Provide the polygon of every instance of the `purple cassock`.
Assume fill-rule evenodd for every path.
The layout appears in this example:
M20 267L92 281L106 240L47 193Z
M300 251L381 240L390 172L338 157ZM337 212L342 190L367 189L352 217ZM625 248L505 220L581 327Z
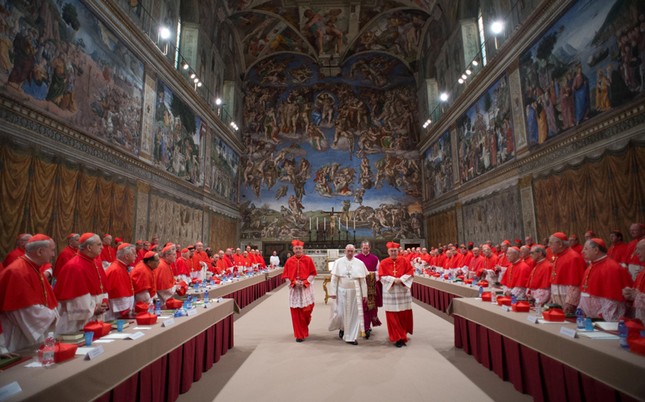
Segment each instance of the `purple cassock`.
M382 324L378 318L378 307L382 307L382 285L380 281L371 281L369 277L367 278L368 296L368 301L363 303L364 317L364 327L366 331L371 330L372 326L376 327ZM365 265L368 271L376 273L378 269L379 260L377 256L371 253L366 255L360 252L355 257L362 261Z

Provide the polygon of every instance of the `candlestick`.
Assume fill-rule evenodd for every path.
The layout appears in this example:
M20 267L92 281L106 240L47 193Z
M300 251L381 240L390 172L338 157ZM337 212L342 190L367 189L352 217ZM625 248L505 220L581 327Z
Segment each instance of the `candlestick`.
M353 229L355 232L356 228L356 216L354 212L353 221Z
M326 232L326 217L323 218L324 229Z
M319 228L319 217L316 217L316 229L318 232Z
M312 228L312 217L310 217L309 222L309 229L311 232Z

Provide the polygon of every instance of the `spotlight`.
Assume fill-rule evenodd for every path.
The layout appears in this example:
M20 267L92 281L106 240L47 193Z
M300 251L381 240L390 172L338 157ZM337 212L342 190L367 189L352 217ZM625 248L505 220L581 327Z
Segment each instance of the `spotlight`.
M491 32L496 35L501 33L504 29L504 25L503 21L497 20L499 21L494 21L491 25Z
M196 77L196 75L194 72L190 74L190 78L193 79L197 78Z
M478 66L478 64L479 64L477 60L473 60L472 63L473 66Z
M222 104L222 102L221 98L216 98L215 102L218 106Z
M466 80L467 79L467 75L463 74L461 75L461 79Z
M164 26L161 26L159 29L159 35L161 39L166 40L170 38L171 36L171 32L169 28Z
M199 81L199 79L198 78L194 78L194 83L198 83Z
M471 75L472 73L473 72L469 69L468 69L464 72L468 75Z
M465 81L461 78L459 78L458 81L459 84L463 84L464 82Z
M201 87L202 86L202 82L198 82L197 85L197 87Z
M444 92L440 94L440 100L443 102L447 101L449 99L449 95L445 92Z
M188 63L184 62L183 67L184 70L188 70L189 66Z

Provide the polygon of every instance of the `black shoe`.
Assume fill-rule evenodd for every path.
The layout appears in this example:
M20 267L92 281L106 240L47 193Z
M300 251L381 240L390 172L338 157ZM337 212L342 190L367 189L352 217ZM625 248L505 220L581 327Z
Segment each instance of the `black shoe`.
M352 345L358 345L358 343L356 340L352 342L345 342Z
M339 330L339 338L341 338L341 340L344 336L344 330Z
M395 345L398 348L400 348L404 346L404 342L400 340L396 342Z
M305 340L301 338L298 338L297 337L296 342L300 343L304 341Z
M365 332L365 339L369 339L371 334L371 331L373 330L369 329Z

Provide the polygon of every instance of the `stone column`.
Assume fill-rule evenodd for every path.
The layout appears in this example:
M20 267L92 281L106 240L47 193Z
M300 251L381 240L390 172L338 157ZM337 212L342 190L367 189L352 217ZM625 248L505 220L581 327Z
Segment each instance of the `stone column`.
M536 242L541 241L537 237L537 231L535 214L534 199L532 188L532 175L522 177L519 181L520 198L522 213L522 222L525 236L531 235Z
M149 220L150 206L150 185L142 181L137 181L137 185L135 221L135 239L149 239L149 226L150 218Z

